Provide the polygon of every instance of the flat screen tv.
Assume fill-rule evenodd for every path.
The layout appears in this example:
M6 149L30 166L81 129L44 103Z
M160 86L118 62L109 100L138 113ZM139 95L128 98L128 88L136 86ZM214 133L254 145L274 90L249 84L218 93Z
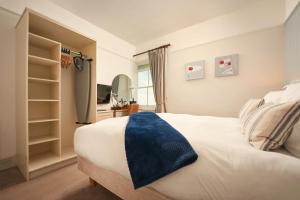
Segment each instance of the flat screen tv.
M111 91L112 87L110 85L98 84L97 85L97 104L106 104L110 103Z

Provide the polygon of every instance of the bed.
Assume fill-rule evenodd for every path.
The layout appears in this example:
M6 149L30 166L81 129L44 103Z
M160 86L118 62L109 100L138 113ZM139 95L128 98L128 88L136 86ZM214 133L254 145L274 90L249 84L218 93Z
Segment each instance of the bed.
M185 136L199 156L196 162L172 173L140 189L134 190L127 164L124 143L124 135L128 117L123 117L104 120L91 125L81 127L76 130L74 141L75 149L78 156L79 169L88 175L93 183L97 182L124 199L178 199L183 200L202 199L206 200L239 199L279 199L299 199L300 195L300 159L292 156L284 149L274 152L261 151L252 147L241 133L239 118L225 118L206 116L197 116L182 114L163 113L158 115Z

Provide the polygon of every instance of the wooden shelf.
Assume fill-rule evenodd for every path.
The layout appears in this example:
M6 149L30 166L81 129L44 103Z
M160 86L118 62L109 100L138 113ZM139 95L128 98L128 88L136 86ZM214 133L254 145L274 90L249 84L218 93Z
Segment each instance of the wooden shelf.
M29 166L29 172L35 171L54 164L71 159L76 158L77 155L76 154L73 149L73 147L63 147L61 157L60 157L54 153L49 152L45 153L41 153L30 157Z
M35 64L47 66L53 66L59 64L60 64L60 62L55 60L45 58L33 55L28 55L28 60L29 64Z
M59 80L45 79L42 78L28 77L28 80L32 82L37 82L49 84L54 83L59 83Z
M39 136L37 137L29 138L29 144L27 145L33 145L42 143L49 142L57 140L59 140L59 138L55 136Z
M59 121L59 119L40 119L36 120L29 120L28 122L29 124L38 123L48 122Z
M74 148L71 146L67 146L69 147L62 147L61 154L61 158L62 160L66 160L69 159L74 158L76 157L76 153L74 152Z
M60 45L60 43L56 41L40 36L32 33L29 33L29 40L30 44L41 47L46 48L50 48L50 49L59 45Z
M29 168L29 172L30 172L46 167L56 163L60 162L60 157L54 153L49 152L47 153L42 153L37 155L31 156L30 155Z
M29 102L58 102L61 100L53 99L28 99Z

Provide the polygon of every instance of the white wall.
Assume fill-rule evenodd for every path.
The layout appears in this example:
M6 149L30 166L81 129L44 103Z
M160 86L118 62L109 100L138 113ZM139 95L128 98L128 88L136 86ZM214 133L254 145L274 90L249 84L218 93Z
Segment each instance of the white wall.
M14 27L18 19L18 16L8 12L0 9L0 45L0 61L1 59L0 68L0 81L1 79L0 88L0 97L1 101L0 106L0 114L1 112L0 121L0 160L6 158L14 156L16 152L15 145L15 81L15 65L14 67L15 59L15 50L14 46L15 42L14 31Z
M1 57L1 70L0 75L1 81L0 92L1 102L0 109L1 113L6 113L0 116L0 160L15 155L15 124L14 113L15 105L14 84L15 80L14 73L14 27L18 18L22 13L25 7L30 8L47 16L65 25L70 28L79 32L93 39L97 40L97 82L102 83L111 84L115 75L123 73L135 80L135 73L136 65L132 60L132 56L135 52L135 46L94 25L70 12L62 8L47 0L0 0L0 7L4 8L17 14L15 15L1 9L0 27L1 35L1 42L0 51L5 53L0 55Z
M295 8L299 2L300 0L285 0L285 20L287 20Z
M100 83L110 85L112 84L112 81L116 74L125 74L131 78L133 82L135 85L135 81L136 67L132 60L129 59L125 57L121 57L113 53L106 50L102 50L102 49L98 47L98 51L100 51L100 53L98 54L100 62L102 67L98 68L97 75L97 79L98 83ZM126 67L128 66L134 66L132 67Z
M177 113L185 113L201 115L210 115L217 116L236 117L241 107L248 99L261 97L269 90L281 88L283 83L283 29L281 25L280 27L272 28L261 31L246 34L214 42L175 52L169 54L168 64L166 70L166 84L167 108L168 112ZM214 77L214 71L215 64L214 58L218 56L228 55L238 53L239 55L239 75L228 77ZM205 73L205 79L200 80L186 81L185 78L184 65L187 63L201 60L206 60Z
M177 31L141 44L136 47L138 52L158 46L169 43L171 44L167 66L166 86L167 94L167 106L168 112L181 113L190 113L204 115L231 116L237 116L238 110L247 99L251 97L259 97L269 90L279 88L283 83L283 34L282 25L284 21L285 13L285 0L263 0L254 3L240 10ZM234 77L218 78L214 78L214 57L219 56L227 55L235 53L240 54L240 74ZM206 78L202 80L190 81L188 82L184 80L184 65L189 62L201 60L206 60ZM147 59L146 55L135 58L137 64L145 63Z
M289 17L284 26L285 26L285 78L287 83L294 80L300 80L300 65L299 67L300 59L299 53L300 51L300 25L299 27L300 21L300 6L297 6L292 15Z

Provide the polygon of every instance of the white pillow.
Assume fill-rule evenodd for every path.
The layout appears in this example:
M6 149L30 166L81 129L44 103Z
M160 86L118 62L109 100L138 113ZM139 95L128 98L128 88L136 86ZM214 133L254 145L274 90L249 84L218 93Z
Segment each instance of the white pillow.
M244 134L248 137L249 143L256 148L267 151L279 148L280 146L284 145L292 130L295 124L299 121L300 115L300 100L295 102L291 102L279 104L265 104L261 106L253 112L242 126L242 130Z
M265 103L267 104L268 103L272 103L276 104L279 103L283 92L283 90L279 90L281 91L271 91L266 94L263 98Z
M264 99L251 99L247 101L241 109L239 115L240 122L242 125L243 126L246 121L251 113L255 111L259 107L264 104Z
M284 145L287 150L294 155L300 158L300 122L296 123L295 125L292 133L285 143Z
M285 143L285 147L289 152L298 157L300 157L300 122L298 122L294 127L292 134L290 136ZM282 103L298 100L300 99L300 83L299 81L295 81L283 87L285 88L285 89L282 94L280 101Z
M295 82L297 83L292 83L285 86L286 89L283 91L279 102L282 103L290 102L292 101L296 101L300 99L300 82Z

